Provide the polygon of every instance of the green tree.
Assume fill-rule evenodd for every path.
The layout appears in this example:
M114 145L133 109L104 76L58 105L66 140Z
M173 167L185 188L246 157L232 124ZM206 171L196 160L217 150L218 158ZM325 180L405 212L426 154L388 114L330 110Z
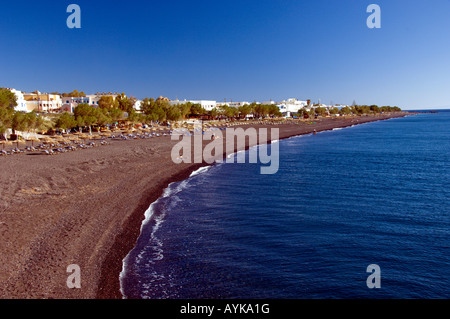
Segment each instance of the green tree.
M302 107L302 108L298 110L298 112L299 116L305 118L309 118L310 114L309 116L309 112L307 108L306 107Z
M81 116L77 116L79 117L76 117L75 122L76 120L76 125L79 129L80 134L82 132L82 128L86 126L85 117Z
M104 126L105 125L112 122L112 119L109 114L110 114L107 109L97 108L93 108L92 112L92 116L96 118L96 124L100 126Z
M69 93L63 93L62 96L65 97L85 97L86 95L83 91L79 92L78 90L75 90Z
M371 111L375 113L379 113L380 111L379 107L376 105L371 105L370 108Z
M128 113L128 117L127 120L132 123L134 124L139 122L143 122L144 119L142 115L133 110L132 112Z
M166 113L166 120L171 121L177 121L181 119L182 117L180 110L176 106L173 106L169 107Z
M27 123L25 115L25 113L19 112L14 112L13 115L11 123L11 127L13 134L16 134L16 131L26 131L27 129Z
M225 106L223 115L224 114L227 118L235 118L238 114L239 112L237 108L233 107Z
M9 90L5 88L0 88L0 108L8 107L13 108L17 106L17 98L15 94Z
M193 116L197 117L198 116L203 115L207 113L205 109L199 104L192 104L190 110L190 115Z
M153 98L144 98L142 101L141 106L141 110L144 114L148 115L153 112L152 111L155 106L155 99Z
M252 107L249 105L242 105L244 106L240 106L238 109L240 116L241 117L245 119L246 117L252 113Z
M187 103L177 104L177 107L181 115L181 118L185 119L190 115L191 111L192 103L190 102L185 102Z
M101 97L98 102L99 109L100 108L111 109L120 107L118 101L115 100L113 96L101 96Z
M269 104L271 105L267 105L268 111L269 116L274 117L281 117L282 115L282 113L280 111L278 106L274 104Z
M55 128L59 128L63 130L71 129L71 128L76 126L77 125L77 121L76 121L74 116L73 115L66 112L65 112L59 116L58 117L55 122Z
M14 112L13 108L7 107L0 107L0 132L4 137L6 141L7 139L6 133L9 128L11 128L12 120Z
M219 115L219 113L216 108L213 108L212 110L208 112L208 114L214 121Z
M323 107L316 107L315 109L315 113L320 116L324 116L328 113L326 109Z
M116 97L116 100L118 104L118 108L124 111L124 112L131 113L133 112L135 103L136 103L137 99L131 96L132 97L128 97L124 94L126 93L122 93Z
M254 114L257 118L262 117L266 117L269 113L268 107L267 106L262 104L258 104L254 103L253 108L253 112Z
M96 118L94 114L94 108L89 105L90 104L82 103L75 107L74 112L74 116L77 123L77 125L81 130L81 127L88 126L89 128L90 133L92 134L92 127L96 122Z
M40 115L36 113L35 112L36 116L35 119L33 123L33 129L36 134L37 129L38 130L40 130L44 128L45 122L44 118ZM33 111L32 113L34 113Z
M14 112L14 107L17 106L17 99L16 95L9 90L5 88L0 88L0 132L4 137L7 141L6 131L11 128Z
M346 106L342 108L341 109L339 113L339 114L344 115L348 115L352 113L352 111L350 107Z
M329 112L330 112L330 114L334 115L339 114L339 109L336 107L332 107L334 108L331 108Z
M108 114L111 120L111 122L116 122L124 118L124 112L121 110L117 108L113 108L108 111Z

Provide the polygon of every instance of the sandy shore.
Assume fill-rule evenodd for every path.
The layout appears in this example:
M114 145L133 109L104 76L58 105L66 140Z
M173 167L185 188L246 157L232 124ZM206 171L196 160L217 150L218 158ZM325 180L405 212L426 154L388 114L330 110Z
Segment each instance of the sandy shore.
M119 276L123 259L133 247L138 237L145 211L162 193L169 183L185 179L195 170L205 164L174 164L171 159L171 150L176 141L171 141L168 136L149 139L114 141L109 145L54 156L23 154L0 157L0 197L0 298L15 299L27 299L46 298L69 299L122 298L119 289ZM389 116L378 116L318 120L312 125L298 125L290 124L278 125L281 139L296 135L311 133L314 129L318 131L349 126L370 121L385 119ZM66 284L69 275L66 271L67 265L76 264L81 267L81 289L69 289ZM388 117L398 117L406 114L396 114ZM252 127L272 127L259 124Z

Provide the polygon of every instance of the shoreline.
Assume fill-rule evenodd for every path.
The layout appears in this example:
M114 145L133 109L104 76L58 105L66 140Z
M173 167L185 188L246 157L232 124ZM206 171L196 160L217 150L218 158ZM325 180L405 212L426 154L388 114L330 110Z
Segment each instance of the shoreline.
M29 156L21 154L0 158L3 169L0 173L2 179L0 217L0 299L36 299L44 298L67 299L122 299L119 276L123 265L123 260L134 247L139 235L145 211L161 196L170 183L185 180L198 168L211 165L206 163L192 164L174 164L170 159L170 149L176 142L167 137L159 137L151 140L120 141L94 149L55 156ZM244 125L240 127L280 127L279 140L295 136L328 130L416 114L410 111L397 114L356 117L345 119L319 119L315 125L284 124L275 126L266 124ZM67 276L66 267L71 264L79 264L81 269L81 289L68 289L66 285ZM245 145L247 150L252 145Z
M202 167L207 167L215 164L201 163L187 169L178 175L173 179L168 181L166 186L160 189L160 195L154 199L153 195L151 200L147 199L147 203L143 210L137 213L143 216L145 212L150 206L150 205L156 201L162 196L164 191L170 184L180 182L189 179L192 173ZM122 294L120 285L119 276L123 268L123 262L121 268L117 277L117 281L119 281L119 288L113 290L109 289L109 293L105 293L104 288L100 287L96 298L102 299L121 299L124 297ZM353 121L347 125L342 125L338 127L325 128L317 130L317 132L329 131L337 128L341 129L372 122L381 121L412 115L413 113L409 114L405 114L400 116L394 116L383 118L373 119L366 121L359 122L355 124ZM312 134L314 131L309 131L298 134L294 133L284 136L280 136L278 141L298 136ZM103 277L103 287L108 287L110 288L115 284L111 282L107 285L108 279ZM139 223L139 228L141 227L144 217L133 223ZM226 159L229 154L223 151L222 158ZM123 260L134 247L127 251L122 259ZM246 145L244 149L246 151L253 146ZM270 143L270 137L266 142ZM237 152L236 148L233 152ZM140 235L140 230L137 239ZM140 218L136 216L138 220ZM135 224L134 228L136 228Z

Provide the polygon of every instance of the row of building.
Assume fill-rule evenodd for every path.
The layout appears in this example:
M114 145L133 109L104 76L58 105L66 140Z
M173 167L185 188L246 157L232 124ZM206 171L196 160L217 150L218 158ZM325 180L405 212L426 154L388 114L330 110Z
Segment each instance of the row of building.
M291 99L283 100L278 102L272 101L255 102L258 104L271 105L276 105L284 117L290 117L297 113L300 108L305 108L309 111L311 108L322 107L328 110L335 107L340 108L347 106L345 105L336 105L314 104L309 100L300 100L293 98L289 98ZM226 105L230 107L234 107L238 108L245 105L249 105L252 103L243 101L237 102L229 101L231 102L221 102L206 100L198 100L194 101L190 100L178 101L180 100L170 101L169 99L169 103L174 104L184 103L189 102L196 104L200 104L205 110L209 111L217 107Z
M289 99L278 102L273 101L255 102L258 104L272 105L276 105L284 116L289 117L294 113L297 113L300 108L305 107L312 107L311 100L303 101L295 99ZM169 101L169 103L174 104L184 103L189 102L196 104L200 104L205 110L210 111L215 108L226 105L230 107L238 108L246 105L250 105L252 103L244 101L234 102L233 101L227 102L220 102L209 100L186 100L182 101L176 100L174 101Z
M17 105L16 110L26 112L30 112L34 111L51 113L64 112L72 112L77 105L84 103L94 107L98 107L101 96L110 96L114 99L119 95L112 93L99 93L91 95L87 95L82 97L68 97L57 94L53 94L37 92L29 93L22 92L15 89L8 89L16 95L17 99ZM277 105L283 115L289 118L300 109L304 107L308 108L320 106L329 109L336 106L330 106L322 104L314 106L310 100L299 100L292 98L278 102L272 101L256 102L263 104L270 104ZM230 107L239 107L252 104L249 102L235 102L231 101L219 102L212 100L169 100L168 98L158 97L172 105L181 104L189 102L194 104L198 104L208 112L220 106L226 105ZM137 100L134 106L137 111L140 111L142 100ZM336 107L343 107L343 104Z
M100 98L106 94L87 95L82 97L67 97L56 94L43 93L39 92L27 93L13 89L8 89L13 93L14 93L17 99L17 105L15 108L17 111L28 112L36 111L53 113L60 112L73 112L73 109L79 104L85 103L94 107L98 106ZM110 94L115 99L118 94Z

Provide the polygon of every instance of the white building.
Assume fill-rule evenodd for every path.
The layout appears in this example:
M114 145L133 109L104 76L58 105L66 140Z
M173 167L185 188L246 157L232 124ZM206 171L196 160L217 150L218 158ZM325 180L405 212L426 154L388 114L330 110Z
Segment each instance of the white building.
M63 104L70 104L72 103L77 105L80 104L87 104L91 106L98 106L98 101L100 100L100 96L92 95L88 95L84 97L62 97Z
M42 112L55 112L61 109L62 105L61 95L54 94L42 93L38 91L37 93L24 93L24 98L26 102L26 106L28 111L32 111L34 110Z
M231 108L232 107L238 108L246 105L250 105L250 103L245 101L241 101L243 102L231 102L228 104Z
M62 110L66 112L73 112L74 108L80 104L87 104L93 107L97 107L99 106L99 102L102 96L112 96L114 101L117 95L115 94L95 94L93 95L87 95L84 97L62 97Z
M214 109L217 105L216 101L210 100L189 100L179 101L178 99L174 101L169 101L170 104L173 105L188 103L189 102L193 104L198 104L207 111L210 111Z
M295 99L289 99L280 102L276 105L279 107L281 113L286 117L291 117L293 114L298 112L298 110L304 107L308 107L309 104L308 101L303 101Z
M245 101L239 102L235 102L229 101L231 102L218 102L217 101L216 106L226 106L238 108L245 105L250 105L251 103ZM258 102L257 104L259 104Z
M141 111L141 108L142 100L136 100L136 101L133 107L134 107L135 110L139 112Z
M15 94L17 102L17 106L15 108L16 111L26 112L30 112L33 110L28 110L27 106L27 102L24 97L24 93L20 91L13 89L9 89L11 92Z

